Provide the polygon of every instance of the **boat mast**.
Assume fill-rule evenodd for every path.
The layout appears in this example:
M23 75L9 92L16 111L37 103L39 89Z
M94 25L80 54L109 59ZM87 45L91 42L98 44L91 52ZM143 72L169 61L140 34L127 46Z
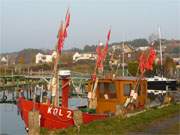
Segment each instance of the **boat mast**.
M160 26L158 29L159 36L159 40L160 50L160 57L161 71L161 76L163 79L163 74L162 69L163 65L162 64L162 52L161 39L161 35Z
M122 52L122 76L124 76L124 40L123 42L122 49L123 47Z

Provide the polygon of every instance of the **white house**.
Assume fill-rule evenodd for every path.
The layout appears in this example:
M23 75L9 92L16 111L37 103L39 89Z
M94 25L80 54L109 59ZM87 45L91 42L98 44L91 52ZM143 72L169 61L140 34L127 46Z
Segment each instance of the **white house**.
M177 65L180 65L180 57L176 57L178 58L173 58L173 60L176 64L177 62Z
M133 51L133 50L129 45L125 44L123 49L123 45L121 43L120 45L116 45L112 46L113 51L118 50L124 51L124 53L132 53Z
M136 51L144 51L150 48L148 47L150 46L146 46L142 47L138 47L137 46Z
M0 63L3 64L8 64L8 56L7 58L3 56L4 57L0 57Z
M53 53L50 55L45 55L41 53L38 53L36 56L35 64L36 62L36 64L41 63L48 63L53 61L53 57L54 59L57 55L57 54L54 50Z
M85 53L81 54L77 52L73 55L73 62L76 62L80 60L96 60L97 56L97 54L89 53Z
M1 60L2 63L7 63L7 59L4 57L2 57Z

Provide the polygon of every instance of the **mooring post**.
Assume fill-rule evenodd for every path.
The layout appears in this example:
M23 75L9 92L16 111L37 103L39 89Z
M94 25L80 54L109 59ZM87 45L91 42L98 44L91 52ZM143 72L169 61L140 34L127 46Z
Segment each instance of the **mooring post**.
M31 110L28 114L28 126L29 130L28 135L40 135L40 117L39 112L40 111L36 110L36 86L35 88L33 98L33 107L32 112Z
M82 113L80 110L75 110L73 114L74 123L77 128L77 134L79 135L80 130L80 126L83 122L83 118Z
M28 115L28 126L29 130L28 135L40 135L40 118L39 111L35 110L34 111L30 111Z

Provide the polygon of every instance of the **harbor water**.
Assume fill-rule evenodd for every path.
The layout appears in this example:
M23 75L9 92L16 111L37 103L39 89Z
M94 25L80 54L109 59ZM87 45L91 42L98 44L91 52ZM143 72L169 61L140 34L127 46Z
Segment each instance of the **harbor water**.
M19 114L18 115L18 111L17 108L15 104L0 104L0 135L25 135L26 133L24 126L24 124Z
M25 126L23 120L21 118L20 114L18 113L18 109L16 105L17 104L9 103L0 103L0 135L25 135L27 134L25 130ZM78 106L83 106L87 105L87 100L86 98L74 97L69 99L69 107L70 109L74 109ZM13 90L6 91L8 90L4 91L0 91L0 98L1 102L4 94L7 96L7 100L5 101L11 101L15 98L16 92ZM26 97L26 90L24 94Z

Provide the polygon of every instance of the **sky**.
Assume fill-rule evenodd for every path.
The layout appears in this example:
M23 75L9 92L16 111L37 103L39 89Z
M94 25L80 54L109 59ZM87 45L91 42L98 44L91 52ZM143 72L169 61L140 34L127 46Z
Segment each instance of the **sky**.
M0 53L18 51L27 48L50 49L54 49L57 38L57 34L61 20L64 20L67 8L70 7L71 17L70 26L68 29L68 37L65 42L64 49L74 48L72 47L82 48L86 45L98 44L98 42L105 42L107 33L110 28L112 32L110 42L119 42L123 40L132 40L138 38L147 38L153 33L157 33L160 26L162 38L173 39L180 39L180 0L0 0Z

